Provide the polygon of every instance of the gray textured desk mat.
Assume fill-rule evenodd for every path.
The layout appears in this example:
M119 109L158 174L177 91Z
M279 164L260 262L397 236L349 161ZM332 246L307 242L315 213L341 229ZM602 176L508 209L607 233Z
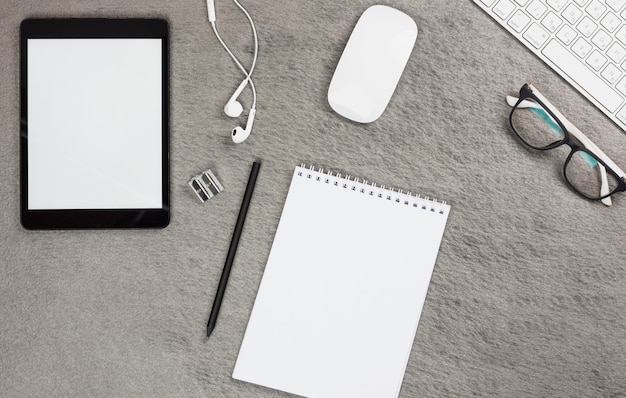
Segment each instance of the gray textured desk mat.
M335 66L356 19L373 1L244 1L259 27L260 56L255 78L260 97L254 135L241 147L229 143L228 132L239 121L226 118L221 109L242 78L209 29L205 1L3 1L0 13L0 177L0 200L5 206L0 215L0 388L3 397L98 396L280 397L287 394L234 380L230 377L287 192L293 167L303 161L341 170L379 182L447 200L453 206L402 387L400 397L481 396L624 396L626 392L626 198L619 197L612 209L583 200L571 193L560 178L565 149L542 153L525 150L508 129L504 94L515 94L523 83L532 82L619 164L626 168L626 135L469 1L387 1L415 18L420 31L414 51L388 109L377 122L362 127L334 114L326 102L326 91ZM171 105L172 225L160 231L89 231L27 232L19 224L18 108L18 27L22 18L35 16L152 16L168 18L171 28ZM204 330L251 164L256 157L264 160L217 327L209 342L204 340ZM218 23L225 40L249 64L252 38L245 19L230 1L218 1ZM227 188L208 204L200 205L186 187L188 178L210 166ZM249 105L249 92L241 98Z

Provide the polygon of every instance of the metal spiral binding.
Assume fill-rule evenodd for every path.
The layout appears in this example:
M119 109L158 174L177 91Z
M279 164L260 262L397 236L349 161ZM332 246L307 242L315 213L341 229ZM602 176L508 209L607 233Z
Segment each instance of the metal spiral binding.
M393 199L397 203L427 211L444 214L443 208L447 205L446 201L442 201L417 194L412 194L410 190L405 193L400 189L396 189L382 185L378 186L375 182L371 182L347 175L343 176L338 172L334 172L330 169L326 170L320 167L316 169L312 164L307 167L304 162L299 167L305 171L298 171L298 176L303 176L311 180L315 174L315 180L328 184L331 183L331 178L334 178L333 184L334 186L373 196L376 190L381 190L386 192L383 197L383 192L378 192L378 198L385 199L390 201ZM327 175L322 180L322 174ZM337 179L344 181L340 184ZM369 189L364 188L369 186Z

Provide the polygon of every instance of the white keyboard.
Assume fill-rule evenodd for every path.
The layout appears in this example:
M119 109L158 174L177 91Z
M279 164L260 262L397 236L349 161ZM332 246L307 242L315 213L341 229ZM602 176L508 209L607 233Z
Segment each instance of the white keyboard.
M626 132L626 0L473 0L485 11L578 90Z

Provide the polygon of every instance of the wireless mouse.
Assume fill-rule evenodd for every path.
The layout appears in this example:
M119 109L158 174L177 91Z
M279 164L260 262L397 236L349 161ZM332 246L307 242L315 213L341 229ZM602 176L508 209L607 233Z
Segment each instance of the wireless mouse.
M392 7L381 5L374 5L367 9L360 17L346 45L332 78L328 92L328 100L331 107L335 112L355 122L370 123L379 118L386 108L393 94L414 46L418 31L417 26L410 16Z

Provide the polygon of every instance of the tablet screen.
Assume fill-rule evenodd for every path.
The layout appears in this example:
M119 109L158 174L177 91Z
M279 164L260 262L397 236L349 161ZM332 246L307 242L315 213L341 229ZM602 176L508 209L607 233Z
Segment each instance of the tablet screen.
M32 19L21 22L21 170L22 224L28 228L91 228L164 227L169 221L169 150L168 146L169 108L167 22L155 19Z
M162 208L161 141L161 39L28 39L28 46L28 124L28 193L28 208L36 210L61 209L105 209Z

